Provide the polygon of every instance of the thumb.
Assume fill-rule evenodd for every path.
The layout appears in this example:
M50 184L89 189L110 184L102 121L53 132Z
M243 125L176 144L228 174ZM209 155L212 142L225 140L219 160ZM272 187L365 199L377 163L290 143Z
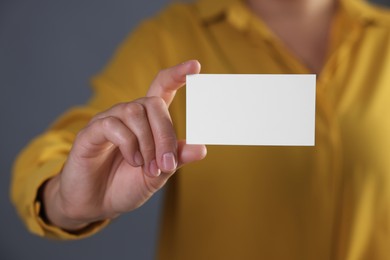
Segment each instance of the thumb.
M178 167L180 167L186 164L201 160L205 158L207 154L207 149L205 145L194 145L186 144L185 140L182 140L178 142Z

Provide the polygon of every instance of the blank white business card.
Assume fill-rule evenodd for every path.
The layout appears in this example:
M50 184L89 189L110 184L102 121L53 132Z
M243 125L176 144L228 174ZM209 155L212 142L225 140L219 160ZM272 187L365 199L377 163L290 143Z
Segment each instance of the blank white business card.
M287 146L313 146L315 142L315 108L316 86L316 76L311 74L197 74L187 76L186 89L186 139L188 144L235 145L264 145Z

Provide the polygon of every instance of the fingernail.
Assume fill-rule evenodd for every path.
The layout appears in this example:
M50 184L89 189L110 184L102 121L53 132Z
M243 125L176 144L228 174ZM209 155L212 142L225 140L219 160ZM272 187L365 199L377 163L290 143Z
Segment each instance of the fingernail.
M161 173L161 170L158 168L156 160L152 160L150 164L149 170L152 176L158 177Z
M134 156L134 160L137 165L140 166L144 164L143 158L140 152L138 151L137 150Z
M172 171L176 169L176 165L175 158L174 154L171 152L167 153L166 152L163 156L163 162L164 170L168 171Z

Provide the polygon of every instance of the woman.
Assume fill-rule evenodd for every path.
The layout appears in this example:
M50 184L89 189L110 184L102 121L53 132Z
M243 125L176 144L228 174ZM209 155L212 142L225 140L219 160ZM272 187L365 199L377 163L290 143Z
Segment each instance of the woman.
M85 107L72 109L63 116L45 133L29 145L20 156L16 164L13 181L12 199L31 231L44 236L72 239L93 234L113 219L140 206L168 181L158 258L168 259L389 259L387 245L390 240L390 187L388 155L390 151L390 118L385 114L390 108L390 13L356 0L314 0L276 1L248 0L212 1L202 0L194 4L174 4L156 17L143 23L123 44L105 70L94 79L95 94ZM209 147L207 159L193 164L206 156L206 146L185 145L184 137L185 105L184 92L185 74L200 73L200 63L204 73L317 73L316 147Z

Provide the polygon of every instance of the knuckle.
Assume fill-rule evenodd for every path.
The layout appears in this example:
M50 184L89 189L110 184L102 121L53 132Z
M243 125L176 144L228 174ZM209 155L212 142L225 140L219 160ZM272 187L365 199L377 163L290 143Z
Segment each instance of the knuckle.
M156 96L151 96L153 97L148 97L147 102L149 104L152 106L157 107L161 107L165 106L165 104L164 100L160 97Z
M160 70L157 74L156 79L158 79L163 78L167 71L167 69L164 69Z
M105 129L111 129L115 128L116 122L117 124L117 119L111 116L107 117L106 117L100 120L102 128Z
M80 130L76 135L75 139L76 141L82 139L85 135L86 129L90 126L87 126L87 127Z
M121 147L122 146L126 147L132 150L135 150L136 148L137 140L134 135L130 134L131 135L127 135L126 138L125 137L122 141Z
M97 122L102 119L98 119L88 124L83 128L78 131L75 137L76 140L81 140L87 137L92 132L97 131L95 130L99 127Z
M144 144L141 148L143 154L148 155L147 157L153 158L155 153L155 147L153 143L149 143L151 144Z
M135 102L130 102L132 103L128 103L123 106L123 113L129 117L133 117L138 118L143 117L145 114L146 113L145 108L142 104Z
M174 134L170 133L160 133L160 135L158 137L158 142L161 144L171 144L176 143L176 136Z
M143 151L147 153L154 153L155 149L155 147L153 143L150 143L143 146Z

